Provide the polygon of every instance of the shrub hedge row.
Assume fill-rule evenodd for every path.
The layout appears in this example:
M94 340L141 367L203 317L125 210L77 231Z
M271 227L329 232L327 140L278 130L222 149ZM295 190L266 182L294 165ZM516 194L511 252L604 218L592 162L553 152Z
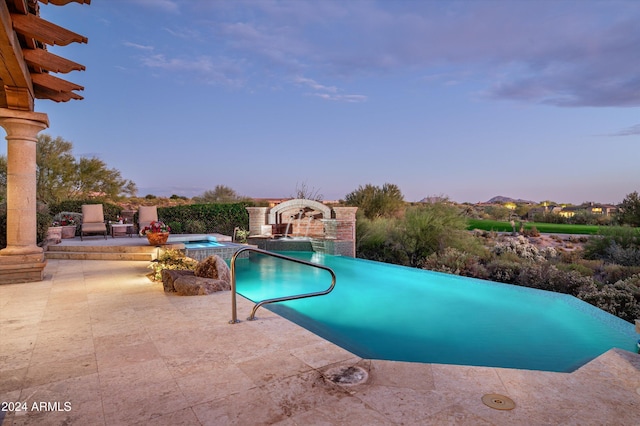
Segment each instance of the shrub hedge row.
M64 212L71 212L82 213L82 204L102 204L105 220L115 221L121 213L122 209L120 206L98 199L86 199L84 200L66 200L59 203L51 204L48 206L50 215L54 216L59 213Z
M171 227L173 233L219 233L227 235L233 235L234 227L239 227L244 229L248 229L249 221L249 216L246 207L249 205L245 203L234 203L232 204L199 204L165 207L158 207L158 218ZM137 215L134 220L137 222Z

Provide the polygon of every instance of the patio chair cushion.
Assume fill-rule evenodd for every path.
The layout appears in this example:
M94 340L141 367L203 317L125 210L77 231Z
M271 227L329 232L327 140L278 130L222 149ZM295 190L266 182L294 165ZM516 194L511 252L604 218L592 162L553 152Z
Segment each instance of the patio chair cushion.
M140 206L138 212L138 221L139 229L143 229L145 226L149 226L152 221L158 221L157 206Z
M106 225L103 223L83 223L82 226L82 231L85 232L95 232L99 233L107 231L106 230Z
M104 224L104 217L103 208L102 204L87 204L82 206L83 224L94 223L100 223Z

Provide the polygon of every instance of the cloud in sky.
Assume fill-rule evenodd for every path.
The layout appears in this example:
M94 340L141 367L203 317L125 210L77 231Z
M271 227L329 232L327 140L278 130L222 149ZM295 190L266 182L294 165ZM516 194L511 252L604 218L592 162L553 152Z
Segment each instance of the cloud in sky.
M248 2L239 1L197 5L208 10L207 21L195 22L213 37L202 55L208 57L209 67L216 62L242 59L246 84L253 84L257 68L267 71L262 75L276 75L270 69L287 70L291 75L310 74L336 79L361 74L382 74L408 68L425 70L426 75L440 65L460 74L471 65L484 69L485 96L495 98L568 107L640 106L640 4L626 1L616 2L493 2L306 2L302 1ZM598 13L615 3L620 13L603 16ZM162 52L165 66L186 61L170 58L169 52ZM180 38L194 29L178 28L168 30ZM226 78L216 77L217 81L239 82L237 74ZM163 3L165 10L172 13L177 6L169 1ZM157 57L144 60L146 66L159 66ZM203 50L199 42L195 48Z
M460 76L469 68L475 68L474 80L484 85L483 93L485 97L529 103L539 103L562 107L640 107L640 3L627 1L568 1L559 2L508 2L500 1L402 2L368 1L364 2L252 1L183 3L183 15L197 16L187 21L176 21L175 28L166 29L174 38L196 33L194 46L188 46L181 52L162 51L160 56L143 58L144 65L158 68L161 61L167 69L188 68L186 63L194 61L194 72L203 66L203 58L219 72L213 80L237 85L240 80L253 87L266 85L260 79L277 79L284 71L295 84L300 85L295 76L313 76L314 80L331 81L330 87L359 75L383 75L411 69L429 76L444 66ZM178 9L177 2L162 1L160 9L172 14ZM243 66L241 79L237 67L229 67L230 58ZM441 84L458 84L464 81L456 78ZM321 97L328 98L329 92L322 90ZM287 84L287 80L274 82L275 85ZM227 66L214 67L219 61Z
M627 136L640 135L640 124L637 124L630 127L621 130L610 135L611 136Z
M157 9L167 12L172 13L178 13L180 10L177 2L172 0L134 0L134 2L146 7Z
M319 83L314 80L300 76L295 76L294 82L302 86L307 86L316 91L310 95L331 101L348 102L352 103L357 102L364 102L367 100L367 96L354 94L341 94L336 86L327 86Z
M124 42L124 45L138 50L148 51L152 51L154 50L153 46L137 44L137 43L128 42Z

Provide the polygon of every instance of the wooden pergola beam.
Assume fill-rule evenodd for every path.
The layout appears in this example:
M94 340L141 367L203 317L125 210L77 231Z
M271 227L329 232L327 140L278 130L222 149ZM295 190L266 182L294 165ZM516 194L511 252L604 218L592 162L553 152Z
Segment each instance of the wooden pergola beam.
M32 38L50 45L59 45L64 46L74 42L87 43L88 39L82 35L78 34L52 23L32 14L28 14L24 15L16 13L11 15L14 30L28 38Z
M84 90L84 87L76 84L54 76L47 73L35 73L31 75L33 84L50 89L55 91L64 92L78 90Z
M30 73L27 65L23 58L21 46L12 26L12 17L8 9L5 1L0 1L0 23L2 27L0 30L0 78L4 86L6 97L6 107L21 110L33 111L34 103L33 87L31 81Z
M25 61L31 66L41 68L48 71L53 72L67 73L71 71L82 71L86 69L85 66L72 61L49 52L43 49L24 49L23 52Z
M40 2L44 4L48 4L50 3L58 6L62 6L67 4L73 2L81 4L85 4L89 5L91 1L92 0L39 0Z
M35 96L39 99L48 99L57 102L66 102L72 99L79 100L85 99L83 97L73 92L62 92L54 90L34 84Z

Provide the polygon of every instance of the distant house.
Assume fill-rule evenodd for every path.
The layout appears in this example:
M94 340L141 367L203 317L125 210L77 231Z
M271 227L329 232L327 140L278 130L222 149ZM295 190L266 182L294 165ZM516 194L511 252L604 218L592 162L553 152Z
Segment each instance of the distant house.
M581 212L588 214L600 216L611 216L617 213L618 209L616 206L608 204L600 204L591 202L578 206L565 207L558 213L562 216L568 218L572 217Z
M536 215L553 214L559 214L563 210L563 206L553 205L544 205L540 207L535 207L529 210L527 214L528 219L533 219Z

